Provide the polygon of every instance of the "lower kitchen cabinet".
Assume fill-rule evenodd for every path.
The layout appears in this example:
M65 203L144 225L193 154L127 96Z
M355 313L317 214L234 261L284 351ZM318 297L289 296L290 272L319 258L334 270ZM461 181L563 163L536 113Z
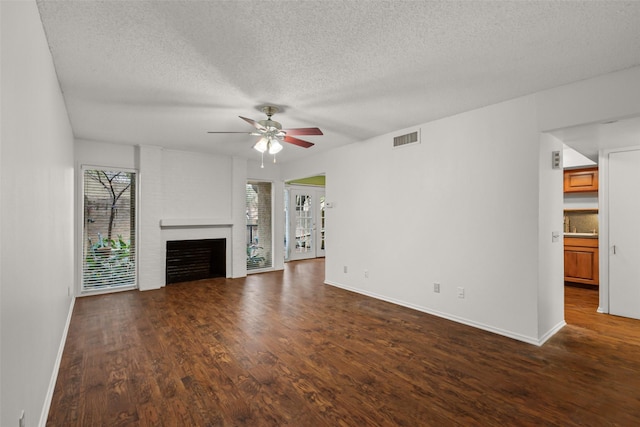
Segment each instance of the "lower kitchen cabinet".
M598 238L575 238L565 237L564 242L564 281L594 285L599 285L599 271Z

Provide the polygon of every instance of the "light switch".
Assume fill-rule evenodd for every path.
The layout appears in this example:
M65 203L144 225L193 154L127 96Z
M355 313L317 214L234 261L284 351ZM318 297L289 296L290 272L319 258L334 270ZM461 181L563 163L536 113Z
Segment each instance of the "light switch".
M553 151L552 154L552 168L555 169L561 169L562 165L562 161L561 152L559 151Z
M560 232L556 231L553 231L552 234L552 243L556 243L560 241Z

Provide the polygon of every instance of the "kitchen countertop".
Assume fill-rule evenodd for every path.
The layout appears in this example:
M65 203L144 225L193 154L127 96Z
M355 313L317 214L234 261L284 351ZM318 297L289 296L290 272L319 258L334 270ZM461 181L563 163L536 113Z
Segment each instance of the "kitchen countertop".
M586 238L590 238L597 239L599 235L598 234L590 233L565 232L563 237L567 237Z

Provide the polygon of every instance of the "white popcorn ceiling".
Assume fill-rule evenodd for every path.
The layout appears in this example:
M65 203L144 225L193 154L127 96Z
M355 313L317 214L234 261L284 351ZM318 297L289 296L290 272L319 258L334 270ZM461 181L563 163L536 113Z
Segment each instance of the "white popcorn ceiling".
M207 131L252 131L239 115L259 120L266 117L257 107L268 103L283 107L284 111L274 116L285 128L319 126L326 135L301 137L317 144L308 150L287 144L278 158L285 161L505 100L640 64L640 1L509 2L337 1L37 1L76 138L126 144L141 144L257 158L251 147L257 138L249 135L211 135Z

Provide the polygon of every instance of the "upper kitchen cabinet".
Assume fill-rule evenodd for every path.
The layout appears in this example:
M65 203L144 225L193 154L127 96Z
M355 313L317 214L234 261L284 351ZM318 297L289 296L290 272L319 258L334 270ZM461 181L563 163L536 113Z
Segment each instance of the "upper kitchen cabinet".
M573 169L564 171L564 192L567 193L592 192L598 192L598 167L588 167L590 168Z

